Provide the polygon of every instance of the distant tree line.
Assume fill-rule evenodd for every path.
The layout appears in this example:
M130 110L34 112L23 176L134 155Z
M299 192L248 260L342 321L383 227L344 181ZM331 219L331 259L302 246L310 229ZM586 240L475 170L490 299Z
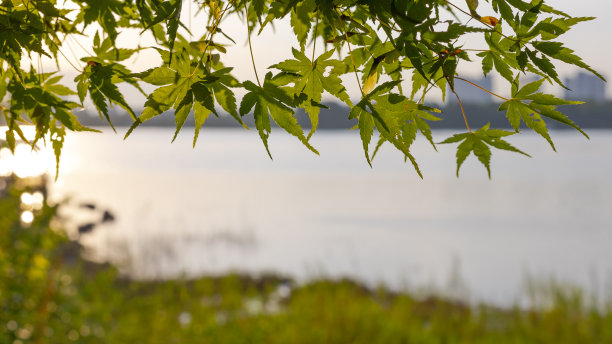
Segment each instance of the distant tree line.
M605 102L588 102L579 107L571 106L562 107L563 112L580 127L589 129L596 128L601 128L605 129L612 128L612 101ZM494 103L484 104L466 103L463 108L471 113L471 119L478 127L490 122L492 126L503 128L510 128L504 112L498 111L499 104ZM357 124L357 120L348 120L348 114L351 109L340 103L331 102L326 104L328 108L322 108L320 114L319 129L331 130L352 128ZM448 104L439 108L443 111L439 116L443 121L431 122L431 129L458 129L464 126L460 110L455 104ZM237 128L242 127L228 114L220 113L219 117L212 117L207 120L207 126L219 128ZM77 114L81 123L87 126L109 126L94 112L83 111ZM158 116L143 124L146 127L175 127L174 116ZM128 114L120 110L113 116L115 125L119 127L128 127L132 125L132 120ZM307 114L303 111L296 111L296 117L300 125L308 129L310 124ZM552 129L570 129L566 126L552 122L548 125ZM185 122L186 127L194 127L195 123L192 117ZM244 120L249 127L254 127L254 122L252 118ZM0 124L4 124L1 118Z

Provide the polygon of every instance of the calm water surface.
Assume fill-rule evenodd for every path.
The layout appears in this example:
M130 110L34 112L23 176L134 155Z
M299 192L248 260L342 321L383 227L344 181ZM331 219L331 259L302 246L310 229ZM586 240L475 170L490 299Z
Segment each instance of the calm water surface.
M472 155L464 165L460 179L455 178L455 146L440 145L438 154L423 140L412 149L426 178L422 181L393 149L383 149L371 169L365 161L357 132L320 132L312 139L322 156L313 155L292 137L274 131L269 144L275 161L270 161L255 131L204 130L195 149L191 148L191 137L185 132L173 145L171 129L137 129L127 141L112 133L71 135L66 141L59 181L52 187L56 198L71 195L73 204L89 201L111 210L117 217L115 224L103 226L83 238L92 258L115 261L135 276L145 278L222 272L230 270L283 272L301 279L322 276L351 276L370 283L383 282L395 288L432 286L442 290L469 290L469 298L512 303L523 294L528 277L542 280L553 278L594 289L612 290L612 131L591 131L591 142L573 131L552 133L559 152L555 154L543 139L525 133L509 141L532 155L534 159L496 151L492 161L493 179L489 181L484 170ZM86 221L87 214L68 213L78 221ZM442 140L450 133L436 132L436 140Z

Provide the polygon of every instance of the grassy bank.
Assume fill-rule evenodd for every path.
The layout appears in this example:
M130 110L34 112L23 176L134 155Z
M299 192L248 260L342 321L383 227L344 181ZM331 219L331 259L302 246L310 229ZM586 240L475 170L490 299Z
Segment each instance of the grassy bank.
M390 293L383 288L373 291L351 281L317 281L293 288L285 281L274 278L255 279L233 275L214 278L204 278L189 282L169 281L162 283L138 283L125 281L115 297L118 304L104 325L107 343L143 342L152 343L423 343L612 343L612 313L608 311L600 312L587 308L577 294L568 294L558 291L549 307L533 310L501 309L485 305L471 306L434 297L417 298L408 293Z

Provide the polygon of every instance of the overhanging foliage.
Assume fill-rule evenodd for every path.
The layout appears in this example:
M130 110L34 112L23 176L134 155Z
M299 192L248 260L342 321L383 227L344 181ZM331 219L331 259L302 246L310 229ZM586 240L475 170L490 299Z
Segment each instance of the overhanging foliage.
M253 115L258 133L271 157L267 141L271 131L271 120L296 137L309 149L318 154L309 140L317 128L319 112L325 92L352 107L349 117L357 119L366 159L370 164L379 147L387 142L396 147L421 176L417 162L410 150L418 132L435 146L427 121L440 120L436 109L424 105L425 95L436 87L445 93L447 86L463 107L453 85L458 82L470 82L461 77L461 63L475 59L481 61L483 74L497 73L508 82L512 98L494 95L505 100L499 110L504 111L514 131L504 131L487 126L473 131L469 125L469 114L463 113L467 132L457 134L441 143L458 143L457 172L469 154L474 153L490 174L491 147L525 154L502 138L520 132L522 123L546 139L555 148L546 126L548 120L557 121L575 128L585 135L572 121L555 108L559 105L578 104L539 91L544 82L563 86L552 61L556 60L585 69L604 79L557 39L576 24L593 18L573 17L551 7L542 0L490 0L485 11L478 0L366 0L195 1L201 15L207 18L206 34L192 42L182 35L186 30L181 20L182 9L193 4L186 0L73 0L78 10L64 10L64 3L53 0L3 0L0 5L0 100L4 100L0 108L8 126L6 141L14 150L16 137L28 142L20 127L31 123L36 126L36 136L31 145L47 137L51 141L59 163L64 137L67 131L95 131L80 124L72 111L89 98L103 119L113 126L108 106L119 106L129 113L134 121L126 137L142 123L169 110L174 113L176 124L175 139L189 115L195 116L195 144L201 127L211 114L218 115L221 108L244 126L243 117ZM223 19L231 15L239 15L250 37L283 18L289 19L299 45L292 48L293 58L273 64L272 71L260 80L251 54L257 82L237 80L231 73L233 68L223 64L226 47L217 42L220 36L236 42L223 31ZM69 36L83 34L86 28L98 24L91 49L94 54L72 62L78 72L75 91L62 85L60 73L43 73L32 66L22 65L24 55L33 61L40 55L57 60L66 57L62 50ZM124 27L152 32L158 44L155 48L164 62L161 66L135 74L124 62L140 50L116 48ZM138 115L132 110L117 86L124 82L147 95L144 111ZM361 100L353 105L340 76L353 73L358 82ZM295 110L303 107L309 116L313 128L306 135L295 118ZM482 35L488 49L472 49L465 38L473 34ZM519 86L519 76L525 73L538 74L541 80ZM234 92L240 87L247 91L239 105ZM152 93L144 93L142 84L158 86ZM78 95L79 102L65 100L67 95ZM378 135L377 145L372 144L373 135Z

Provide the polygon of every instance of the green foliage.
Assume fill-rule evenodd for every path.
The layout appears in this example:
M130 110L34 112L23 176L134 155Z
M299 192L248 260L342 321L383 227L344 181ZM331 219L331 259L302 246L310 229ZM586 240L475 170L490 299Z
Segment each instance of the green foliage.
M337 60L330 59L335 49L331 49L320 56L316 60L312 61L301 52L293 48L292 53L296 60L287 60L273 66L283 72L277 76L277 80L282 81L282 84L294 83L294 87L289 91L299 100L301 95L302 102L297 105L304 108L310 117L312 128L308 138L316 131L318 123L318 116L320 111L323 91L325 91L343 101L349 105L352 105L340 78L335 74L331 73L327 76L325 75L327 67L339 67L343 65Z
M253 277L231 274L215 277L202 277L193 280L137 281L118 276L115 268L85 261L79 256L79 243L69 241L56 225L58 209L65 204L51 206L45 203L30 225L20 224L21 194L38 191L17 181L8 180L7 187L0 192L0 342L5 343L141 343L404 343L608 343L612 341L612 308L599 300L591 300L579 290L553 284L535 285L529 292L530 308L503 308L487 304L473 305L433 294L425 295L408 291L391 291L383 286L373 289L349 280L317 280L299 285L289 279L270 275ZM493 131L485 135L483 130L479 135L483 141L505 135Z
M100 337L103 332L102 326L111 314L107 304L118 302L121 297L119 293L113 292L111 282L115 280L115 269L101 269L97 266L83 261L80 257L79 245L75 242L70 242L58 226L58 205L50 205L44 199L35 207L22 201L24 193L46 195L46 190L31 180L21 180L15 177L0 177L3 186L0 190L0 323L2 327L0 331L0 343L64 343L68 340L83 343L105 343ZM30 210L34 215L34 220L30 223L23 223L19 215Z
M490 179L491 176L490 166L491 152L489 146L499 149L519 153L528 156L528 155L501 138L515 134L516 133L498 129L490 129L488 124L476 131L467 133L457 134L449 138L442 142L443 144L461 142L458 146L457 155L457 175L458 177L461 165L472 152L484 166L487 170Z
M297 121L291 108L294 103L294 98L289 95L285 90L275 84L271 78L271 73L268 73L265 77L262 88L249 81L245 81L243 85L249 91L244 97L240 106L240 114L243 115L247 113L254 107L254 111L255 125L270 157L272 157L268 146L268 138L271 130L270 123L270 117L282 128L299 139L314 153L318 154L315 148L310 145Z
M77 10L67 10L56 0L34 1L3 0L0 4L0 100L8 98L0 109L9 128L6 139L9 143L22 136L20 126L30 124L36 125L36 141L49 133L59 161L63 137L67 131L89 130L78 123L73 111L89 98L103 118L113 127L110 106L120 106L132 116L134 123L125 137L142 123L167 111L173 112L176 124L175 139L190 113L194 114L196 124L194 144L209 114L220 116L220 108L245 127L243 117L252 115L266 150L271 157L268 141L271 131L271 119L287 132L295 136L311 151L318 152L309 142L318 125L318 117L325 93L351 106L350 117L356 118L368 164L380 146L388 141L420 172L411 150L417 131L433 144L427 120L444 119L433 116L436 110L424 105L426 94L436 87L446 96L447 85L455 96L454 84L462 82L461 67L465 61L481 60L483 74L496 73L507 81L513 95L501 105L511 127L518 133L525 126L542 136L555 148L545 121L557 121L581 131L572 121L556 109L556 105L575 104L538 91L544 82L563 86L553 60L576 66L601 76L558 39L575 25L594 18L572 16L551 7L543 0L491 0L487 6L477 0L417 0L349 1L344 0L220 1L146 0L124 1L76 0ZM278 72L266 75L263 84L237 80L231 75L232 67L222 63L226 49L219 39L224 38L238 44L222 30L223 19L233 15L241 17L250 32L259 32L285 17L290 23L299 45L291 48L294 57L270 66ZM92 48L94 55L70 63L79 71L74 91L58 83L60 77L21 63L43 56L68 58L63 51L70 36L82 34L98 23ZM136 74L122 63L141 50L116 48L123 30L128 28L152 33L163 65ZM470 152L474 152L490 173L490 146L509 148L489 128L471 132L468 114L464 114L468 134L458 148L458 168ZM188 42L181 15L188 6L198 6L198 16L206 17L206 33L199 39ZM147 96L143 112L135 114L116 85L123 83L136 87ZM468 34L480 34L488 47L483 52L460 44ZM354 76L358 81L362 98L353 105L344 83ZM294 117L300 107L309 115L312 129L306 136ZM541 80L518 89L518 77L525 73L536 73ZM380 136L376 148L370 154L370 144L375 131ZM148 94L140 87L145 84L159 86ZM70 94L78 94L79 104L66 99ZM235 91L245 94L238 108Z

